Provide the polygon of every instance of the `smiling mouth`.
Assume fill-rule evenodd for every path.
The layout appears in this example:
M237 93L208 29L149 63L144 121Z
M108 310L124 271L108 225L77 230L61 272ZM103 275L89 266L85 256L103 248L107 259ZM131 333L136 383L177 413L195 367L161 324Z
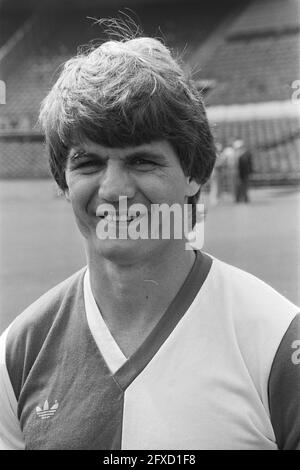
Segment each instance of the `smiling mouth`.
M144 214L138 213L137 214L132 216L130 215L122 214L124 215L109 214L105 213L103 214L95 214L102 220L104 220L108 222L109 223L125 223L127 224L133 221L134 220L136 220Z

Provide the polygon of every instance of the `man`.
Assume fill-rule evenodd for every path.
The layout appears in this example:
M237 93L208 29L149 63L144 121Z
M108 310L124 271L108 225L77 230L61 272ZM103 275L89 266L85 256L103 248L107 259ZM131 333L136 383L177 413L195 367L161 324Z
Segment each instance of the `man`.
M216 150L216 161L210 178L209 201L210 205L213 206L217 205L222 194L223 188L223 176L225 164L222 144L218 143L215 144Z
M0 428L2 448L19 449L259 449L294 448L300 447L299 390L299 309L258 279L207 255L187 248L185 236L175 237L175 226L166 237L162 236L165 219L154 222L152 208L162 204L184 208L189 202L195 219L195 206L201 186L209 178L215 159L215 150L201 97L169 51L160 41L144 37L108 42L67 62L57 82L43 103L41 118L50 155L50 165L54 177L70 202L85 245L88 266L48 292L19 316L3 334L1 340L1 411ZM135 237L139 227L143 236Z
M227 191L234 200L236 191L237 173L237 156L235 151L233 145L227 145L223 151L224 169L225 176L226 186Z
M237 173L236 196L236 202L243 202L248 203L249 201L248 191L249 187L249 178L253 170L252 167L252 157L250 151L246 149L244 141L240 140L236 140L234 143L234 149L236 150L237 160Z

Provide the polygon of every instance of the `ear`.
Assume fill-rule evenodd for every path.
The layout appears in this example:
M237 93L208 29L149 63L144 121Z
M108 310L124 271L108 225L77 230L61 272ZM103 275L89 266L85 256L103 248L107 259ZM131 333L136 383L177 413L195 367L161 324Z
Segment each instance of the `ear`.
M67 201L70 202L70 198L69 189L68 187L67 189L65 189L63 193Z
M199 191L201 184L196 182L195 180L190 177L187 177L186 190L186 196L190 197L193 196Z

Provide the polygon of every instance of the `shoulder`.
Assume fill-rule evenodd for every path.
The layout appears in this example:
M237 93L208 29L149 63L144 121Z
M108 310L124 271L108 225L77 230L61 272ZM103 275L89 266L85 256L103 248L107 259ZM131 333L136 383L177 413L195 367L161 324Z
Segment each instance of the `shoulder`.
M226 306L235 324L238 333L248 335L250 331L259 339L263 342L267 336L274 339L275 344L280 340L293 319L300 310L298 306L295 305L269 285L255 276L243 270L223 262L214 258L212 265L212 276L214 288L222 299L224 306Z
M272 314L272 322L276 319L281 320L282 315L287 315L289 323L299 311L299 307L294 304L268 284L254 275L250 273L212 257L213 258L212 269L212 277L216 288L220 289L219 294L226 297L232 301L232 306L239 305L246 307L245 310L240 312L240 315L247 315L251 317L267 317Z
M249 273L214 258L208 280L211 282L208 287L211 292L210 295L214 302L218 303L219 309L234 333L236 343L244 360L247 369L264 403L268 407L267 387L269 375L274 358L281 342L290 325L300 311L299 307L295 305L266 283Z
M51 324L55 316L64 304L72 302L73 299L81 285L82 279L86 268L82 268L82 269L58 284L45 293L29 306L20 314L16 318L9 327L10 335L14 332L20 334L23 332L36 328L41 324Z
M38 299L16 318L9 327L7 332L5 348L6 352L6 365L16 397L18 397L23 382L26 378L48 337L56 337L61 333L75 309L73 307L83 302L83 279L86 267L82 269L71 276L47 292Z

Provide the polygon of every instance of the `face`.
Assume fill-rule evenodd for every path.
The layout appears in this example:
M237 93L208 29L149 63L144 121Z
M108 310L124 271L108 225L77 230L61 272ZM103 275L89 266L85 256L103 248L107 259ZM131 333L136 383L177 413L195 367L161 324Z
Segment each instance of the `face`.
M173 147L166 141L157 141L133 147L117 148L106 147L92 142L88 142L72 148L69 153L66 171L66 179L68 187L66 194L67 198L71 202L79 229L86 240L88 253L92 257L98 256L121 262L126 262L153 257L176 241L172 239L129 239L100 239L97 233L97 228L100 221L104 221L109 225L114 224L119 229L122 224L128 226L132 223L139 222L141 217L146 217L150 220L151 209L153 204L166 204L170 206L175 203L183 207L188 197L194 195L200 187L196 182L185 176ZM128 217L131 207L136 204L140 204L145 209L136 219ZM111 220L109 211L101 210L109 206L115 208L117 216L115 220ZM121 210L119 205L120 197L126 199L127 213ZM123 215L124 221L120 220Z

